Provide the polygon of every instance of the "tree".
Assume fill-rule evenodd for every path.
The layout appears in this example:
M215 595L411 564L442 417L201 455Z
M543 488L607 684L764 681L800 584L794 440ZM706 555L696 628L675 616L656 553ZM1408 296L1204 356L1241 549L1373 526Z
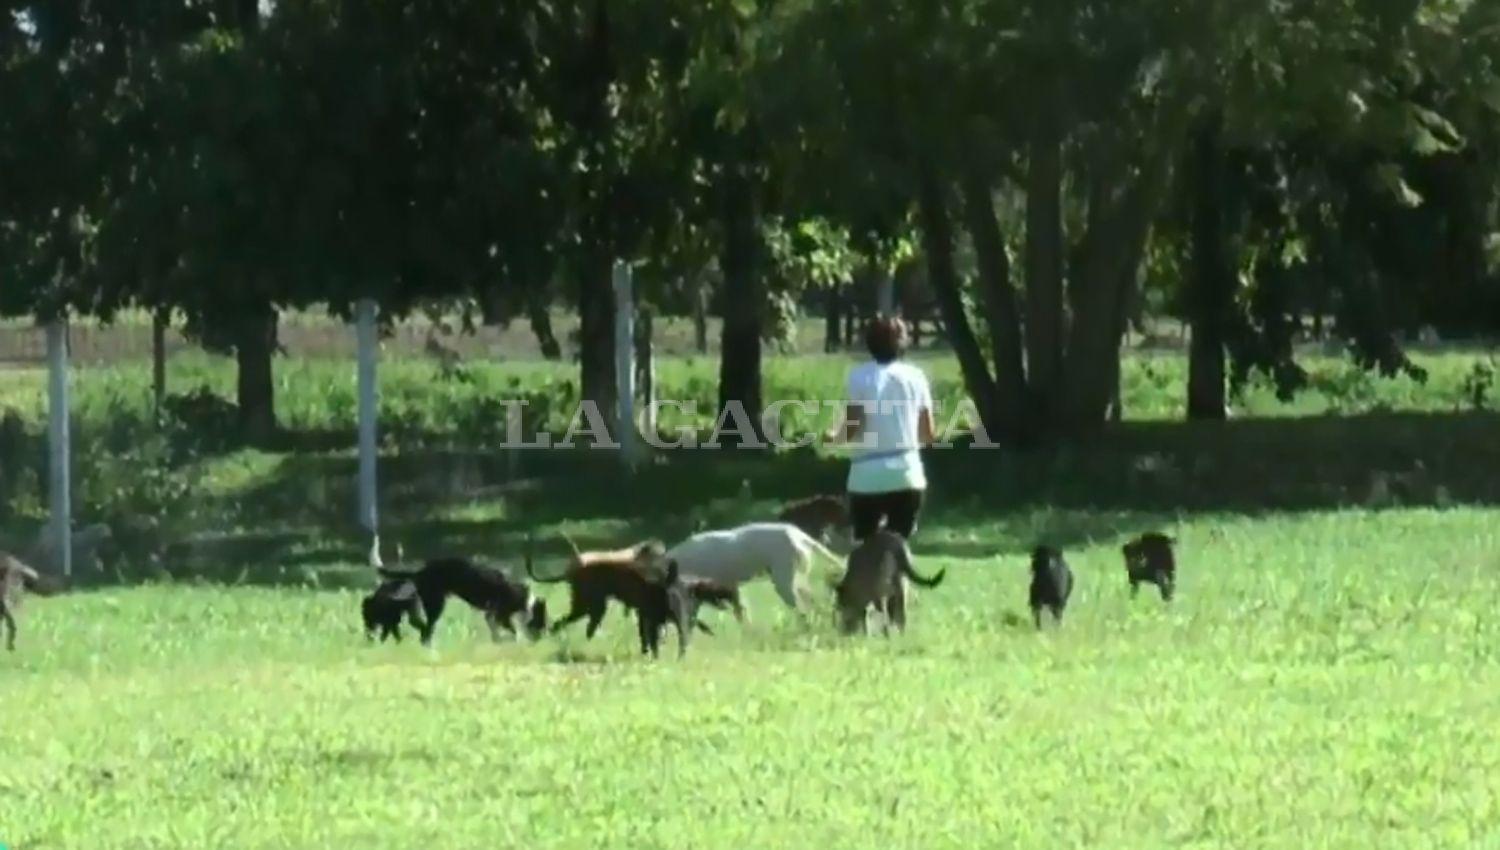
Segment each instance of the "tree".
M794 6L772 24L763 90L773 113L793 114L803 130L779 129L800 139L807 170L826 176L830 214L857 233L872 232L891 238L914 211L932 285L968 389L990 431L1017 443L1040 434L1085 430L1103 420L1118 366L1119 312L1131 285L1164 178L1178 105L1161 80L1172 38L1145 10L1113 4L1048 4L982 0L955 7L914 1L873 5L844 2ZM1002 191L1024 195L1024 222L998 222L993 196ZM966 231L978 262L972 280L956 265L955 252ZM1007 229L1025 231L1019 276L1009 253Z
M1205 21L1194 77L1210 85L1198 114L1190 166L1182 170L1185 194L1190 197L1191 269L1186 300L1193 327L1188 404L1189 417L1219 419L1225 415L1226 353L1234 360L1228 383L1237 386L1255 369L1272 375L1284 396L1306 383L1292 351L1301 311L1339 305L1339 329L1360 362L1389 372L1418 372L1396 344L1395 332L1422 322L1421 291L1435 291L1426 269L1446 265L1450 279L1476 281L1482 276L1477 233L1482 228L1472 206L1454 198L1436 208L1458 214L1454 229L1467 247L1465 260L1416 259L1415 243L1442 244L1423 224L1445 214L1424 203L1411 181L1441 188L1444 166L1471 144L1444 111L1478 129L1494 118L1479 98L1452 97L1455 84L1466 91L1487 91L1495 84L1485 57L1496 53L1481 4L1311 4L1288 15Z

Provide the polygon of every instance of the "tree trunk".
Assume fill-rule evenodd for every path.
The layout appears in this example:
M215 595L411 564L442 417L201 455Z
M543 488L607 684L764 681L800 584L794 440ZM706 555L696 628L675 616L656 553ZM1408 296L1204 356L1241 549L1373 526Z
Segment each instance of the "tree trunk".
M762 409L762 319L765 299L760 272L756 211L750 181L742 174L736 173L726 181L723 212L725 238L721 263L725 283L722 320L719 389L720 413L730 404L740 404L759 435Z
M694 294L693 314L695 350L701 355L706 355L709 349L708 338L708 322L710 291L705 274L700 272L697 290Z
M652 349L655 333L652 320L651 310L641 310L636 320L636 392L640 397L640 409L643 413L643 430L653 437L657 431L655 424L655 412L651 405L655 400L655 358Z
M1193 143L1191 177L1193 184L1191 264L1188 301L1191 329L1188 384L1187 415L1190 420L1223 420L1227 418L1226 373L1225 355L1230 304L1233 284L1224 223L1223 163L1219 119L1213 118L1199 130Z
M977 409L985 430L992 439L1004 438L1006 433L997 417L998 410L996 389L983 353L965 313L953 257L954 233L942 186L929 167L924 167L919 176L919 221L923 248L929 267L929 280L943 315L950 341L959 362L967 390Z
M272 358L277 346L277 317L274 308L264 305L243 318L237 325L235 352L237 364L237 402L241 427L248 439L254 444L264 444L274 435L277 427L274 402L274 381Z
M1027 382L1039 414L1049 420L1056 416L1061 399L1065 325L1063 284L1064 268L1064 241L1061 198L1062 180L1061 145L1054 133L1045 128L1037 131L1031 140L1027 179L1027 211L1025 255L1027 321L1026 325Z
M153 396L155 408L158 415L162 412L166 394L166 352L165 333L169 323L169 313L165 310L159 309L153 313L152 330L152 358Z
M539 345L543 357L550 361L560 360L562 355L561 348L551 323L548 299L539 291L526 292L526 306L529 323Z
M824 347L825 353L832 353L843 349L843 343L841 338L842 320L842 285L835 284L828 287L825 293L826 298L825 307L825 336Z
M601 422L615 422L617 408L615 314L617 308L613 285L613 267L618 246L614 237L617 163L614 154L609 94L615 75L612 54L612 31L607 0L594 0L583 46L582 67L580 71L584 108L579 120L579 133L584 139L588 171L578 285L580 386L581 401L595 406Z
M896 315L896 277L894 273L881 269L876 280L876 313L888 317Z
M991 359L994 363L997 411L996 418L1006 438L1017 441L1025 438L1030 417L1027 407L1027 381L1022 355L1022 334L1016 293L1012 283L1010 259L995 214L989 181L979 174L972 172L966 175L963 189L965 216L977 259L982 307L990 330Z
M1130 280L1125 284L1116 308L1116 335L1120 342L1121 349L1125 346L1131 316L1139 300L1139 288L1137 280ZM1118 424L1123 420L1122 376L1123 366L1123 351L1112 360L1110 399L1106 417L1108 422ZM1128 265L1132 277L1139 274L1140 257ZM1145 240L1141 241L1142 256L1145 248Z
M867 265L857 271L851 284L845 288L843 302L844 314L843 321L845 342L851 348L861 346L861 328L860 324L864 314L864 300L868 290L873 284L874 267Z
M603 244L595 244L589 251L578 283L580 386L580 400L596 406L602 421L612 422L616 412L617 396L615 368L615 318L616 302L612 285L612 259Z
M1138 174L1112 170L1096 177L1088 218L1088 228L1081 243L1073 289L1074 314L1068 336L1066 370L1066 390L1063 426L1071 434L1087 433L1103 425L1118 387L1125 304L1136 282L1150 228L1165 177L1164 159L1154 154Z

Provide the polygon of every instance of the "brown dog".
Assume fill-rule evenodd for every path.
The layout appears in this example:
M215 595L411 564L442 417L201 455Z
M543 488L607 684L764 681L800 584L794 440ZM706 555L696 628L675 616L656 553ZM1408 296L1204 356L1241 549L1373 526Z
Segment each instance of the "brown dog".
M846 501L841 497L826 495L818 495L789 503L777 516L777 521L795 525L812 538L826 542L829 530L844 529L849 528L849 519Z
M1163 601L1172 601L1175 589L1175 557L1173 549L1174 538L1158 532L1148 532L1137 537L1124 545L1122 549L1127 575L1131 588L1131 597L1135 597L1142 582L1157 585Z
M642 652L657 656L661 631L668 622L677 628L679 655L684 654L691 629L696 619L697 602L689 588L683 581L675 561L667 562L664 576L655 568L665 548L656 540L614 553L583 553L565 536L574 553L568 568L561 576L548 579L536 576L528 556L527 570L532 579L541 583L568 583L571 597L569 613L551 626L552 634L587 617L586 639L591 639L601 623L611 598L636 613Z
M20 610L24 595L29 592L41 596L47 596L60 592L65 588L62 580L49 576L43 575L8 553L0 552L0 621L6 628L6 649L14 652L17 627L15 616Z
M904 538L883 528L864 540L848 555L846 573L835 589L836 602L844 634L850 634L865 627L868 608L873 607L885 616L884 632L888 633L891 624L905 630L905 596L903 578L925 587L936 587L943 581L945 569L930 578L921 576L912 569L911 554Z

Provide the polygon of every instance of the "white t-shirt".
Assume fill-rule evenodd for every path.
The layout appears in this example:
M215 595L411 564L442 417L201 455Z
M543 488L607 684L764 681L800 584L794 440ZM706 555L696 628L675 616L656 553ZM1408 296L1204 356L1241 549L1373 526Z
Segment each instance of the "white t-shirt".
M919 451L919 414L921 410L934 411L928 379L919 368L899 361L883 364L871 361L860 365L851 371L847 385L847 399L851 407L860 403L864 412L861 434L852 441L853 449L847 487L852 493L879 493L926 489L926 479Z

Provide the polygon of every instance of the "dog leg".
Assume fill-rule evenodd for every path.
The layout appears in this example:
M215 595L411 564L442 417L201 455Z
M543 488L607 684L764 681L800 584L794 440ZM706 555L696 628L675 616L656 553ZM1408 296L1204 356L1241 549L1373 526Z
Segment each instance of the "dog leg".
M492 642L497 644L500 640L499 627L499 617L491 610L484 611L484 619L489 630Z
M1037 606L1032 608L1035 627L1039 632L1042 629L1041 616L1041 607Z
M794 610L799 610L799 602L794 583L790 576L775 576L773 583L778 595L786 605Z
M11 613L4 607L0 605L0 619L3 619L7 632L7 651L14 651L15 647L15 640L17 629L15 621Z
M569 612L565 617L553 623L550 629L550 633L555 634L568 626L581 620L588 616L588 611L574 607Z
M588 612L588 622L586 626L586 639L592 639L601 624L606 612L605 607L601 605L597 608L593 609Z
M700 631L710 636L714 636L714 632L699 618L694 618L694 626Z
M638 615L638 633L641 645L642 655L648 654L655 658L659 657L660 626L651 622L648 618L642 615Z
M446 596L436 594L433 598L421 600L425 615L425 621L421 631L420 639L423 646L430 645L435 628L443 612L446 602Z
M905 587L904 581L898 580L887 604L888 619L898 630L904 633L906 625L906 613L908 602L907 594L911 591Z
M1133 601L1137 597L1139 589L1139 581L1131 578L1130 585L1130 597Z

